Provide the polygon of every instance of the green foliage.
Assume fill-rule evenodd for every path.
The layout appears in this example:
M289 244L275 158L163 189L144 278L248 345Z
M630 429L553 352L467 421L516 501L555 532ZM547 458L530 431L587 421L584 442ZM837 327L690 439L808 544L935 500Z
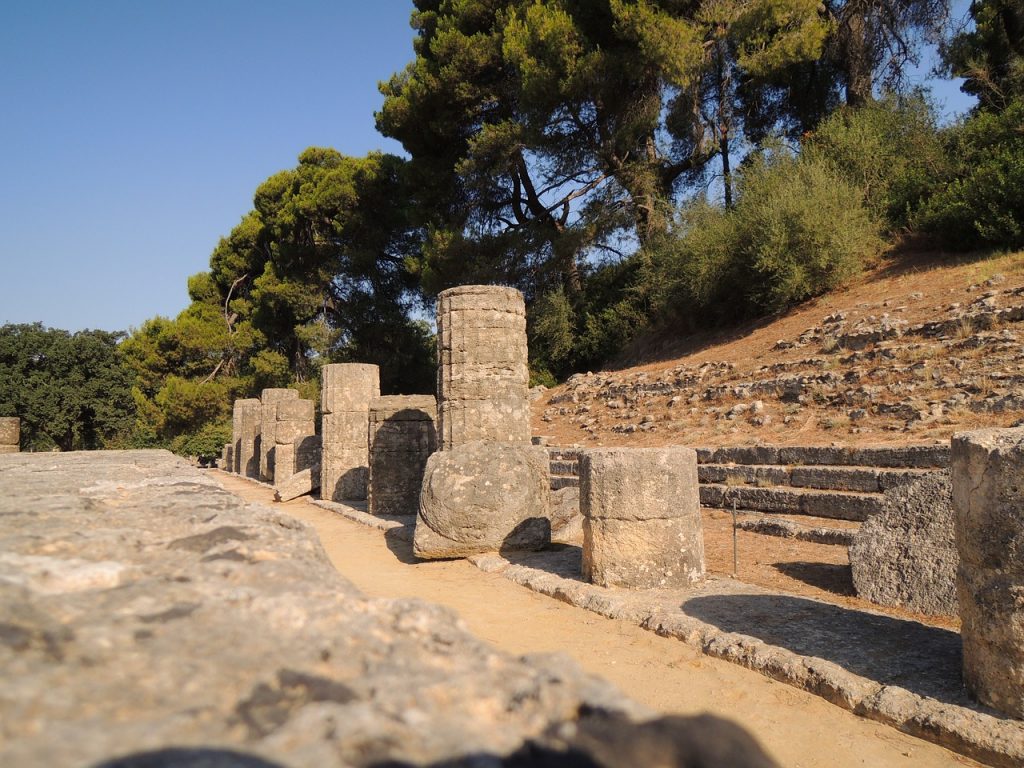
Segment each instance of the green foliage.
M1017 248L1024 246L1024 99L1010 103L1002 113L981 112L945 132L946 151L953 167L946 179L938 182L932 196L915 218L916 227L936 235L944 245L954 248L1010 247Z
M589 250L606 248L622 232L643 242L667 227L678 182L703 173L708 162L720 151L717 85L742 77L755 80L796 58L812 61L820 51L826 23L815 0L678 3L614 0L603 2L504 0L495 3L417 1L412 23L417 32L415 61L381 87L386 99L376 122L381 132L402 142L411 156L422 220L433 232L421 271L439 288L474 280L472 276L489 271L490 280L517 286L531 298L562 288L573 302L581 301ZM707 42L720 39L720 55L709 56Z
M130 431L135 409L131 393L131 375L122 366L117 345L123 334L89 329L72 334L62 330L46 328L37 323L0 326L0 415L21 417L22 450L71 450L94 449L112 446Z
M171 449L177 454L207 460L221 456L224 445L232 441L232 427L230 421L206 424L196 432L180 436L171 442Z
M941 141L931 106L920 96L903 97L890 95L859 108L840 108L823 121L804 148L804 154L824 163L860 190L867 208L893 232L904 228L929 193L936 180L946 173L949 163Z
M808 157L796 158L783 153L760 157L741 172L739 200L733 210L725 210L700 199L682 211L676 239L667 241L652 252L653 276L666 287L658 293L663 307L673 305L689 308L692 317L731 319L777 311L833 289L855 274L880 245L875 222L862 204L859 191L834 173L825 163Z
M973 28L956 34L943 46L942 55L948 69L952 76L966 78L961 90L979 98L982 107L987 110L1003 110L1015 99L1024 98L1024 5L1018 0L974 0L970 6L970 14L974 23Z

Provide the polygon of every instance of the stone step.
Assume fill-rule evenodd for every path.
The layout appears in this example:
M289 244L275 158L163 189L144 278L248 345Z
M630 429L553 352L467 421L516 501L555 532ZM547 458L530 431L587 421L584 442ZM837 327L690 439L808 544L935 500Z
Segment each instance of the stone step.
M699 464L698 469L699 482L729 485L784 486L825 490L854 491L864 493L879 493L891 488L917 479L934 470L924 469L900 469L854 466L822 465L801 465L793 466L742 464Z
M740 446L716 448L697 448L698 462L704 464L814 465L890 468L945 468L949 466L949 444L935 445L885 446L846 447L840 446Z
M553 476L550 479L550 489L553 491L568 487L579 487L580 481L578 476Z
M731 510L735 502L737 509L771 513L804 515L861 522L881 511L883 494L827 490L800 489L776 486L765 487L747 486L732 486L720 484L702 484L699 489L702 506Z
M779 516L754 512L745 511L737 513L737 529L764 535L794 539L828 545L851 546L858 529L846 528L837 528L826 526L804 525Z

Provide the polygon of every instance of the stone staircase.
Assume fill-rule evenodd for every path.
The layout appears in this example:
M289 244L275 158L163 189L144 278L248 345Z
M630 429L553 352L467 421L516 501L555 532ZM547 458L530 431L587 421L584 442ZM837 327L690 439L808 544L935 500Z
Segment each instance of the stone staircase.
M738 527L763 534L790 537L830 544L849 544L860 523L882 510L884 491L949 466L949 448L946 444L847 448L842 447L776 446L697 448L700 500L703 507L738 512ZM579 449L549 447L552 490L579 484Z

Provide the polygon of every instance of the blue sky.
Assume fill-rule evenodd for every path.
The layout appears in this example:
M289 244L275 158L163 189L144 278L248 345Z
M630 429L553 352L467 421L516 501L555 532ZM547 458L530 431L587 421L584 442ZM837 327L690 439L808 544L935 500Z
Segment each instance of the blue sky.
M356 156L373 149L398 152L401 147L375 133L372 115L382 101L376 86L412 58L411 1L295 0L276 2L269 0L101 0L34 0L5 3L0 11L0 315L0 323L38 321L57 328L124 330L158 314L174 316L187 305L186 277L207 267L212 249L250 207L255 187L272 173L292 166L306 146L325 145ZM950 113L967 105L954 86L947 83L938 94Z

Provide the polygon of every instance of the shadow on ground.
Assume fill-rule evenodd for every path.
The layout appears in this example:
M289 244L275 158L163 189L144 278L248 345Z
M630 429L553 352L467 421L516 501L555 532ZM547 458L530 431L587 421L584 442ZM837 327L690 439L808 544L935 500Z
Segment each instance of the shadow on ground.
M816 657L835 663L853 673L883 684L899 686L913 693L948 703L966 705L970 703L959 682L961 673L961 638L957 632L883 615L848 609L814 600L785 595L753 594L716 594L692 597L681 604L684 613L727 632L744 634L804 656Z
M809 585L837 595L848 596L856 596L850 566L846 564L837 564L802 561L775 562L771 566L784 575Z

